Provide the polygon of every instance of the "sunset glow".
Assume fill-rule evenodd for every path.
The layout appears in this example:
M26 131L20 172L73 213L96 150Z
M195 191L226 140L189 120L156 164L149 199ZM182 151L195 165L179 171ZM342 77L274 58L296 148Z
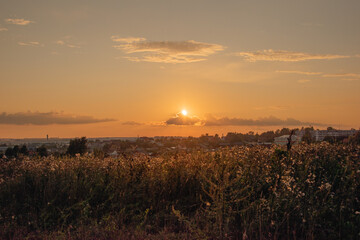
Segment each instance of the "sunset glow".
M359 128L360 118L360 38L359 23L360 1L295 1L219 1L215 0L151 1L49 1L3 0L0 9L0 78L1 84L0 105L0 138L46 137L74 137L79 136L98 137L178 135L184 136L233 132L261 132L286 127L313 126L320 129L332 126L342 129ZM180 116L186 116L186 122L176 119L176 112ZM191 111L184 110L184 106L191 106Z

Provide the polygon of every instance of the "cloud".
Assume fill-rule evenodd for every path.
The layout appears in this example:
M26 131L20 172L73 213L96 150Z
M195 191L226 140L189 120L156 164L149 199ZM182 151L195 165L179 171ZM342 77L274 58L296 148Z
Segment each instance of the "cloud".
M78 45L80 44L74 44L70 42L71 36L67 36L63 38L65 40L61 40L55 41L55 45L56 44L60 46L65 46L71 48L82 48Z
M296 71L287 70L289 71L285 70L279 70L275 72L281 73L292 74L307 75L319 75L323 73L320 72L314 72L298 71L294 70Z
M126 38L122 38L117 36L113 36L111 37L112 41L116 42L129 43L144 41L146 40L145 38L133 37Z
M126 53L127 54L140 54L140 57L124 57L131 61L139 62L143 61L147 62L166 63L186 63L203 61L207 59L206 57L224 49L222 45L201 42L193 41L195 40L181 41L149 41L144 38L136 38L132 37L128 38L122 38L115 36L110 37L115 42L120 44L112 46L113 47Z
M313 123L309 122L305 122L292 118L288 118L284 120L278 118L273 116L256 119L234 118L225 117L219 118L213 116L213 115L209 114L205 119L201 119L195 116L185 116L180 113L179 112L176 116L169 119L165 123L165 125L182 125L205 126L263 126L293 126L312 125L316 125L321 126L324 124Z
M4 31L8 31L8 29L3 27L0 27L0 32Z
M43 46L43 45L36 41L31 41L33 42L25 42L27 43L23 42L18 42L18 45L23 46L33 46L38 47L39 46Z
M10 24L20 25L23 26L27 25L31 23L33 23L33 21L23 19L13 18L15 19L9 18L4 20L6 21L6 22Z
M127 122L122 122L122 125L137 126L143 125L143 124L138 122L132 121L125 121Z
M262 118L256 120L252 119L236 118L231 118L225 117L221 118L217 118L210 115L206 120L204 125L207 126L291 126L312 125L323 125L321 124L307 122L303 122L292 118L288 118L284 120L277 118L273 116Z
M190 58L186 56L166 56L162 55L164 56L145 56L140 58L138 57L124 57L130 61L137 62L145 62L164 63L189 63L203 61L207 59L205 58Z
M360 74L354 73L340 73L338 74L324 74L323 77L353 77L360 78Z
M167 125L203 125L202 120L196 116L186 116L180 113L177 113L176 116L173 117L167 120L165 123Z
M63 40L59 40L55 42L56 44L61 45L65 45L65 42Z
M336 74L326 74L322 75L322 77L339 78L341 78L341 80L348 81L356 81L360 80L360 74L356 73L340 73Z
M273 61L294 62L310 60L329 60L334 59L349 58L350 56L339 55L325 54L327 55L316 54L312 54L300 52L294 52L282 50L275 50L270 49L266 50L249 52L239 52L234 55L236 55L242 57L246 60L251 62L262 61Z
M74 124L83 124L98 123L103 122L116 121L113 119L97 119L90 116L76 116L55 112L46 112L42 113L38 112L21 112L12 114L4 112L0 114L0 124L26 125L42 125L59 124L63 125Z
M313 72L299 71L293 70L295 71L289 70L278 70L275 72L280 73L290 74L307 75L309 76L314 75L318 75L322 77L329 78L343 78L340 80L353 81L360 80L360 74L356 73L343 73L331 74L327 74L320 72ZM297 82L302 83L310 82L310 80L300 80Z

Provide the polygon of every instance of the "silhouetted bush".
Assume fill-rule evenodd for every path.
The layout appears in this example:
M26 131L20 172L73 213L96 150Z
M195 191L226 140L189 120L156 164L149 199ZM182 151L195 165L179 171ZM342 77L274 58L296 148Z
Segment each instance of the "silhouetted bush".
M81 137L83 138L77 138L70 140L70 144L67 150L67 154L72 155L70 156L74 156L77 154L84 154L87 150L87 141L86 137Z

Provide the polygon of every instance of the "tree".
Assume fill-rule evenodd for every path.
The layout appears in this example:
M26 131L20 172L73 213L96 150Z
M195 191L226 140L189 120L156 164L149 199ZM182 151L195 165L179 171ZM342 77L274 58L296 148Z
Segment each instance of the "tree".
M5 152L6 157L9 158L14 156L13 152L13 148L9 147L8 147Z
M18 145L15 145L13 148L13 156L16 157L19 155L20 151L20 149Z
M20 149L20 151L19 152L24 155L26 156L29 155L29 152L26 146L27 145L23 145Z
M347 139L349 139L349 143L352 144L356 145L360 145L360 130L358 131L353 135L348 137L350 138Z
M40 147L36 149L37 154L41 157L47 157L48 155L47 148L43 145L41 146Z
M70 144L67 150L67 154L72 155L70 156L75 156L75 154L84 154L87 150L87 141L86 137L81 137L83 138L77 138L70 140Z
M312 135L313 129L314 128L305 128L305 132L302 138L302 142L303 141L309 144L310 143L314 142L314 139Z

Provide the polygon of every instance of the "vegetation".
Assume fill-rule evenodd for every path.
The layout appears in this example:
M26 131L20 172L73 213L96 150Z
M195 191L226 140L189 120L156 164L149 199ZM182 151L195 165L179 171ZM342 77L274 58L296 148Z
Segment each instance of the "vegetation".
M0 160L0 239L42 238L65 239L69 238L82 239L279 239L360 239L360 146L355 144L344 145L324 143L292 146L291 151L258 146L226 148L220 149L215 152L167 153L154 157L139 154L120 158L97 158L89 156L66 157L58 158L50 157L44 158Z
M48 152L46 147L47 146L44 145L40 146L40 147L36 149L36 151L38 155L38 156L42 157L46 157L48 156Z
M81 137L83 138L77 138L70 140L70 143L68 148L67 153L68 154L72 156L74 156L77 154L83 155L87 150L87 141L86 137Z

